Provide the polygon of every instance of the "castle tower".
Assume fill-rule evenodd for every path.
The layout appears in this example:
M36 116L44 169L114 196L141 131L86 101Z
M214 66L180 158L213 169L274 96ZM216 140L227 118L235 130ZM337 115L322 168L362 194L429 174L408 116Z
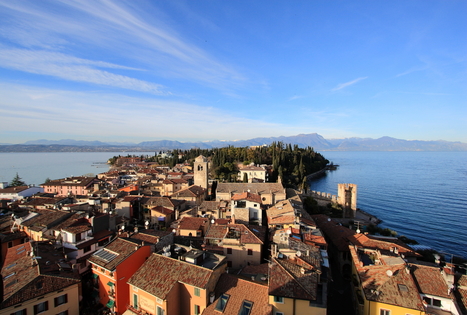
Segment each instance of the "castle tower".
M204 156L200 155L195 159L194 166L194 184L206 189L206 196L209 188L208 181L209 168L208 170L208 161Z
M337 200L339 205L343 206L343 218L355 218L355 214L357 209L357 184L338 184L338 195Z

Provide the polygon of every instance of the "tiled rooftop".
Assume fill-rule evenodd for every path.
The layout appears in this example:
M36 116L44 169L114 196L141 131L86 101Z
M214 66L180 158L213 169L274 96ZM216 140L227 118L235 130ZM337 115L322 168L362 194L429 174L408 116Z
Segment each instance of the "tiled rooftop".
M293 260L289 259L273 259L272 265L270 268L269 293L270 295L293 298L316 301L317 295L318 275L312 266L300 259Z
M434 267L419 265L411 265L411 269L415 279L415 281L419 289L420 293L424 294L437 296L449 299L451 297L449 293L449 288L438 267Z
M137 250L141 244L141 241L133 239L127 239L119 237L107 245L102 249L96 252L89 258L89 262L95 264L108 270L113 270L123 261Z
M281 193L285 193L284 187L279 183L219 183L217 189L217 193L242 193L249 190L250 192L258 194Z
M36 242L32 243L29 242L9 248L2 271L3 283L3 301L0 308L8 307L62 289L80 282L77 276L71 270L71 265L66 262L60 252L54 250L53 246L45 243ZM29 255L34 251L34 256Z
M258 203L259 204L261 204L262 203L260 195L251 193L249 192L245 192L241 193L235 194L230 198L233 200L245 200Z
M218 314L235 315L239 314L244 300L249 301L253 303L251 310L250 315L267 315L272 314L272 306L268 304L268 287L265 285L244 280L230 274L223 274L220 278L215 289L215 301L204 310L203 315L220 315ZM215 309L222 294L227 294L229 297L222 313Z
M199 230L210 221L209 220L208 218L194 217L183 217L179 223L178 227L179 229L188 230Z
M128 283L158 298L165 299L174 286L180 282L200 288L206 288L213 274L212 270L195 265L182 261L156 254L152 254L138 271L129 279Z

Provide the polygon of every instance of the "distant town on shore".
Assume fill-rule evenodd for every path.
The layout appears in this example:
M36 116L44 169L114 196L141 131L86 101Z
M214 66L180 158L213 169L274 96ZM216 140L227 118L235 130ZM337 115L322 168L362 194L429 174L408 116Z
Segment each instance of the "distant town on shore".
M146 315L176 314L203 315L215 314L276 315L314 314L318 315L467 314L467 261L441 254L378 226L379 219L357 208L358 186L351 183L338 183L337 195L309 190L307 179L338 168L311 147L277 141L267 145L180 150L176 149L148 156L120 154L109 159L110 170L95 176L76 176L58 179L47 179L39 186L26 185L18 174L10 183L0 183L0 227L3 296L0 306L0 314L103 314Z

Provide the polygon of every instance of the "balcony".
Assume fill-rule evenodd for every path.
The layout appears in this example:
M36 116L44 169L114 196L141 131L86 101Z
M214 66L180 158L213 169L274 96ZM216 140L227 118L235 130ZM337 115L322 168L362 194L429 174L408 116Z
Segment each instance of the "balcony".
M140 315L152 315L152 313L145 311L147 310L142 309L139 307L135 307L131 305L127 305L127 310L129 310L134 313Z

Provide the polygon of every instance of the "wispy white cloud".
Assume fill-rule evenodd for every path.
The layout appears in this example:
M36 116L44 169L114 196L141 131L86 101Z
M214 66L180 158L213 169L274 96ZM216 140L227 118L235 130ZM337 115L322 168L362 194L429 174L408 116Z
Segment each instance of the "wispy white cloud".
M291 97L287 100L289 101L292 101L303 98L304 96L299 95L295 95Z
M339 84L334 88L330 90L332 91L337 91L345 88L355 84L358 83L358 82L368 78L369 77L361 77L356 79L355 79L351 81L344 83Z
M13 2L0 0L0 7L3 6L4 12L0 14L0 20L13 21L9 23L0 23L1 33L11 41L30 49L39 49L65 53L69 56L79 56L81 48L85 46L88 51L94 51L102 57L95 58L103 60L104 56L114 59L124 58L127 63L142 65L154 76L182 78L222 90L232 90L246 82L246 78L231 66L220 61L176 31L175 27L165 22L170 20L150 2L142 9L130 3L111 1L88 1L44 2L39 5L34 1ZM117 81L123 78L112 78Z
M140 91L148 92L156 94L168 94L161 85L148 82L121 75L115 74L95 68L129 69L134 70L136 69L121 66L105 62L88 60L78 58L60 53L44 51L33 51L22 49L0 49L0 67L8 68L38 74L58 77L66 80L91 83Z
M204 140L217 139L245 139L261 136L281 135L277 133L294 134L288 126L261 120L243 117L240 113L184 102L160 100L155 97L141 98L131 97L113 94L95 94L35 88L20 85L6 84L0 84L0 114L4 122L0 126L0 133L8 131L27 132L32 133L39 130L46 133L64 133L117 141L121 137L132 137L136 141L140 141L160 138L184 140L191 136ZM9 139L0 139L0 142L8 142Z
M410 74L414 72L422 71L427 69L430 68L426 65L427 66L413 67L403 72L396 75L395 77L399 77L404 76Z

